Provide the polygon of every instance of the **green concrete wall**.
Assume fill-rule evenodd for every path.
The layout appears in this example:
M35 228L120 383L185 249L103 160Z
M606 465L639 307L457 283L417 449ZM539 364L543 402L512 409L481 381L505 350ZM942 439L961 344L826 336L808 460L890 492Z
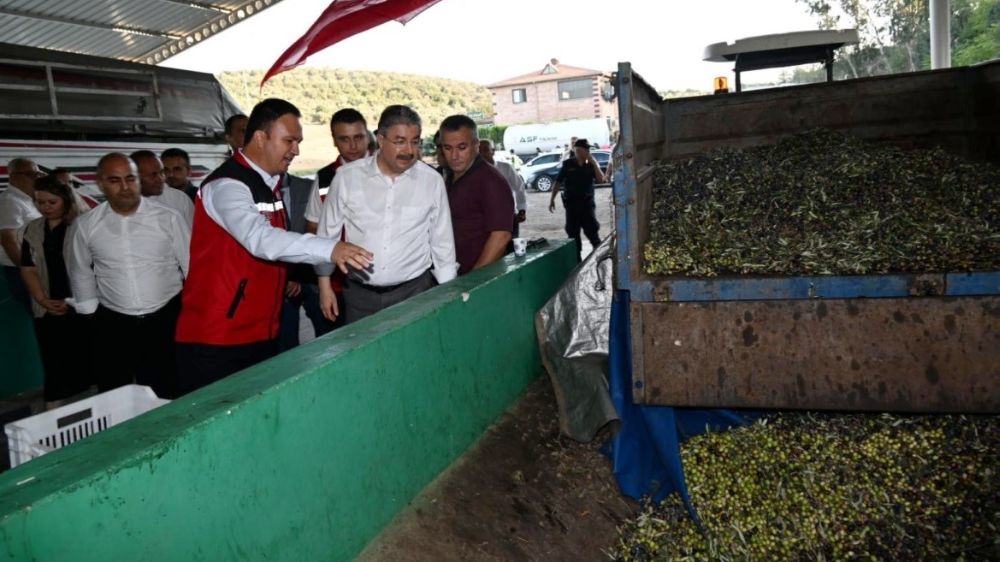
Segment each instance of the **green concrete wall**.
M510 258L416 297L406 303L291 351L92 438L47 455L0 476L0 559L49 561L174 560L181 561L262 560L349 560L425 485L467 449L541 370L532 317L563 281L576 260L573 244L559 243L520 259Z
M0 273L0 399L9 397L25 391L41 388L43 381L43 372L31 315L21 304L13 300L8 287L6 276Z

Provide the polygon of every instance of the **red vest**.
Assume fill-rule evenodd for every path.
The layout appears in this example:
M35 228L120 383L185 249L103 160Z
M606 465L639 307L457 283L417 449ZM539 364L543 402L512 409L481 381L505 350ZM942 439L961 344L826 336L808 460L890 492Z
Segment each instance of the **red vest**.
M286 279L286 266L278 262L267 261L254 257L227 232L208 216L199 193L196 198L191 241L189 272L182 293L182 308L177 323L176 342L221 345L238 345L260 342L277 338ZM242 153L228 160L205 179L203 185L219 178L230 178L240 181L249 189L258 208L270 208L278 211L261 210L274 228L286 229L285 214L278 199L261 177L242 160Z

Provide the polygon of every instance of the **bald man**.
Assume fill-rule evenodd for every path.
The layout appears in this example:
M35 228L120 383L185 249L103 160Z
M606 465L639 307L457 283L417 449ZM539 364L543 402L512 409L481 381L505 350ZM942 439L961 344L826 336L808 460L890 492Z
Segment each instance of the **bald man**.
M190 231L185 220L176 210L141 196L137 166L125 154L111 153L101 158L97 167L97 184L108 200L75 220L67 235L69 241L66 253L67 269L77 312L92 317L99 340L107 343L96 363L99 388L104 391L133 382L151 386L158 396L169 399L176 396L176 377L174 335L180 304L180 292L188 270Z

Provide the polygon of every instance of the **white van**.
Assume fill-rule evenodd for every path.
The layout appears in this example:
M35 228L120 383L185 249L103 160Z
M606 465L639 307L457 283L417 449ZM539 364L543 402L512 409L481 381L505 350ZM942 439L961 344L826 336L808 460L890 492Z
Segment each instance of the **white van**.
M597 118L593 119L579 119L537 124L511 125L504 131L504 150L513 149L516 154L526 160L541 153L565 149L573 137L588 139L591 144L606 149L611 143L612 124L610 118Z

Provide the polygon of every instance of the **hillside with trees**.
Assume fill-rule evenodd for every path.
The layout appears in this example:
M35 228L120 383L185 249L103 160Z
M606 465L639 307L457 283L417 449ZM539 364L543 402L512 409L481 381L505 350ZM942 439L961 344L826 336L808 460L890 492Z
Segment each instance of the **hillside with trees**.
M492 112L491 95L485 87L469 82L409 74L324 68L301 67L271 78L262 91L259 86L264 70L224 72L218 78L247 112L260 100L269 97L279 97L292 102L301 110L304 123L326 124L335 110L346 107L354 107L364 115L373 129L382 110L388 105L401 103L413 107L422 117L425 131L436 129L441 120L451 114L477 111L489 116Z

